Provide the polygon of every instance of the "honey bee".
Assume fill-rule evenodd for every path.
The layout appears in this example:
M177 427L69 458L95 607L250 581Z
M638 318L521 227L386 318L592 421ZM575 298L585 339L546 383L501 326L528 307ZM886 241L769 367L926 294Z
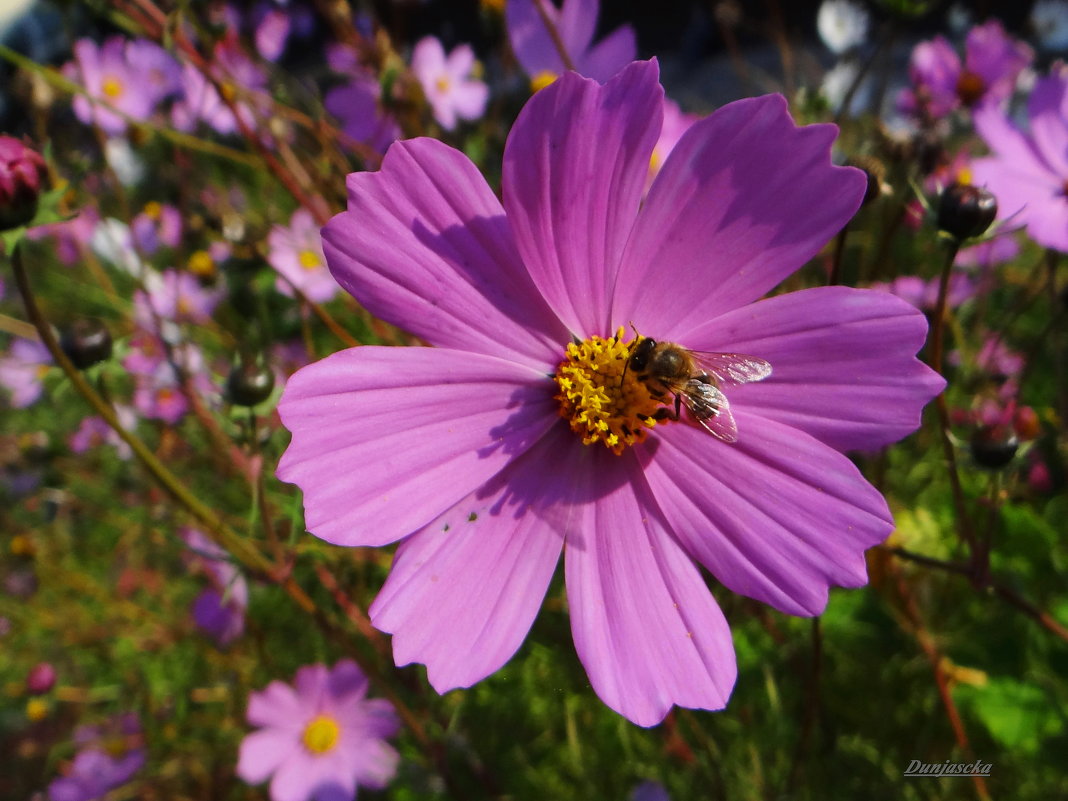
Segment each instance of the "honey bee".
M669 395L674 395L674 413L668 408L660 408L654 418L678 420L683 403L698 423L717 438L729 443L737 441L737 428L726 397L719 386L741 384L762 380L771 374L771 365L763 359L742 354L692 351L677 344L640 337L634 345L625 369L632 371L649 390L652 396L667 403Z

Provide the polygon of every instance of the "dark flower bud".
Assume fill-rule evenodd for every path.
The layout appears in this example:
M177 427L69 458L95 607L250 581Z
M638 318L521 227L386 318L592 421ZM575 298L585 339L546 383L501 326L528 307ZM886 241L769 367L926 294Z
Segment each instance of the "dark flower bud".
M46 662L42 662L34 666L27 675L26 680L26 688L28 693L32 695L42 695L49 692L55 684L57 676L56 671L52 664Z
M0 135L0 230L10 230L29 223L37 213L38 201L47 170L44 160L38 153L13 137Z
M269 367L254 363L242 362L231 370L227 379L226 388L227 397L232 404L243 406L254 406L266 400L271 394L274 387L275 379L273 372Z
M993 470L998 470L1009 464L1016 454L1018 447L1018 440L1012 429L1001 425L989 425L981 427L974 432L969 443L970 451L976 463L982 467Z
M109 331L102 321L92 319L78 319L65 330L60 337L60 345L64 352L76 367L83 370L110 358L112 351L112 339Z
M993 222L997 213L997 203L995 197L988 190L968 184L955 183L945 189L940 198L937 214L937 226L958 240L981 236Z

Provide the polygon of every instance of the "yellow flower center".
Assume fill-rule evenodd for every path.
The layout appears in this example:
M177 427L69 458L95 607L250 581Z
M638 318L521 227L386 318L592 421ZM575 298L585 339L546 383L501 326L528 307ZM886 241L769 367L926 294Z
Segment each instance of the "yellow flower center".
M209 277L213 275L215 270L215 264L209 252L205 250L197 250L190 257L187 264L189 272L200 277Z
M122 82L114 77L110 76L103 80L101 87L103 94L109 99L114 100L122 96L125 90Z
M144 208L144 212L150 219L159 220L162 214L162 207L160 203L155 201L149 201Z
M544 70L539 72L531 78L530 85L532 92L536 92L550 85L557 79L558 75L552 71L548 70Z
M28 720L35 722L42 720L48 715L50 707L47 701L41 698L32 698L27 701L26 708L26 716Z
M650 161L649 170L651 174L655 175L659 170L663 162L663 156L659 147L654 149L650 157Z
M50 369L50 365L46 364L41 364L36 367L36 373L38 380L43 380L48 374Z
M334 719L325 715L319 715L306 725L302 737L302 742L309 751L317 755L327 753L335 747L340 735L340 727Z
M303 269L310 271L320 267L321 263L320 259L317 253L311 250L304 250L300 252L298 259L300 264Z
M435 80L435 87L437 91L443 94L448 92L451 85L449 78L446 76L441 76Z
M972 182L972 173L969 167L961 167L956 174L956 183L963 185L970 185Z
M652 417L663 402L656 399L634 371L626 369L633 347L640 339L627 343L623 342L624 330L621 326L613 338L606 339L595 336L581 342L568 344L565 358L558 366L554 377L560 389L555 398L560 404L560 413L586 445L601 443L618 455L628 446L644 440L648 430L659 422Z

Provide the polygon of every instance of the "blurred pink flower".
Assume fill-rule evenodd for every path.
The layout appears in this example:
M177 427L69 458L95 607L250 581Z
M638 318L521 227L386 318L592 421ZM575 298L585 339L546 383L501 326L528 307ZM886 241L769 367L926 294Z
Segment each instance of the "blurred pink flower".
M914 89L903 91L897 103L904 113L938 119L960 107L977 108L986 104L997 105L1009 99L1019 73L1033 61L1033 52L1029 46L1008 36L999 21L991 20L972 29L967 35L963 65L953 46L940 36L915 46L908 69Z
M1059 64L1050 75L1038 81L1028 100L1029 133L1020 130L998 109L990 107L975 112L975 127L993 153L988 157L976 159L972 164L973 182L990 190L998 201L998 219L1025 226L1029 236L1041 246L1068 253L1068 109L1068 67Z
M886 292L901 298L921 310L930 311L936 308L939 288L939 279L926 279L916 276L902 276L890 282L873 282L868 288ZM974 297L977 291L975 280L964 272L954 272L950 277L947 289L947 308L955 308Z
M384 787L394 775L399 756L384 740L397 732L398 722L392 706L386 699L367 699L368 681L353 661L343 659L332 670L318 664L298 669L293 686L275 680L261 692L250 693L247 717L250 724L261 728L246 736L240 747L237 775L252 785L271 779L270 794L272 801L348 801L356 797L358 785L376 789Z
M126 460L132 456L132 449L99 415L83 418L78 428L70 437L68 444L73 453L83 453L93 448L108 444L114 447L119 458ZM131 431L137 426L137 414L130 406L115 404L115 412L123 428Z
M251 60L243 50L236 33L231 33L217 43L214 50L213 75L222 82L240 87L241 93L234 101L234 111L225 103L212 82L199 69L188 63L183 66L181 79L184 97L172 108L172 123L181 131L192 131L198 122L202 122L224 136L239 133L238 117L250 129L257 130L256 111L260 103L267 103L266 95L259 96L255 93L265 91L267 84L267 74L261 67ZM250 101L248 95L256 99Z
M221 647L226 647L244 632L246 612L249 600L249 591L247 581L234 564L227 553L200 531L185 526L179 533L190 550L187 560L192 569L203 571L210 580L211 586L200 593L193 603L193 617L196 625Z
M0 385L10 392L10 405L15 408L25 408L36 402L41 396L43 389L43 378L47 373L52 363L51 355L45 346L37 340L17 339L12 344L7 356L0 357Z
M54 238L54 253L63 265L71 266L78 263L84 256L100 218L95 207L86 206L73 218L60 222L52 223L28 229L27 238L37 241L49 238Z
M436 37L428 36L418 42L413 51L411 63L412 72L420 82L435 119L444 129L452 131L460 120L476 120L484 113L489 93L485 83L471 76L476 63L473 50L466 44L459 45L446 56L442 44Z
M274 225L268 237L268 262L280 275L275 284L278 291L292 298L294 286L310 300L319 303L328 301L335 296L339 288L328 270L322 248L319 227L310 211L299 207L291 217L289 226Z
M117 135L125 132L127 123L122 114L137 120L147 120L155 110L158 104L177 88L177 64L161 47L146 40L130 41L120 36L111 36L100 46L90 39L81 39L74 43L74 60L63 67L64 75L84 87L87 94L74 96L73 107L76 115L83 123L96 125L109 134ZM116 110L119 114L101 105L101 101Z
M140 724L134 715L123 715L97 726L80 726L74 735L74 742L82 747L63 776L52 781L48 789L49 801L95 801L103 798L112 790L130 781L144 765L146 756L142 743Z
M595 45L593 41L599 13L599 0L565 0L560 8L550 0L543 0L542 5L549 19L555 27L573 66L578 73L603 83L636 58L635 30L628 25L620 26ZM531 80L533 88L539 89L562 73L565 66L558 49L533 0L506 0L505 17L509 40L518 61Z
M781 95L729 103L691 127L671 152L643 202L650 159L662 129L663 99L656 62L637 62L603 85L570 72L529 99L508 136L503 161L503 206L470 159L439 141L423 138L393 144L378 171L348 176L349 206L323 229L324 249L334 278L375 316L410 332L434 347L361 347L337 353L292 375L278 409L293 438L278 467L278 477L302 487L308 530L337 545L382 546L401 539L389 578L371 609L373 625L392 634L396 664L420 661L438 692L473 684L501 667L520 648L562 555L574 644L594 689L607 705L641 725L657 724L672 706L723 708L737 675L730 630L696 565L703 565L728 588L796 615L820 614L832 585L855 587L867 582L863 550L885 539L894 526L884 500L840 450L876 448L916 430L922 407L946 383L915 358L928 330L923 314L886 293L829 286L757 300L808 261L854 214L867 187L863 172L831 165L832 125L795 126ZM767 381L727 386L738 438L729 444L683 417L649 424L658 404L634 373L620 374L634 346L618 331L632 322L643 334L699 351L749 354L773 365Z
M333 88L327 92L324 101L325 108L339 120L346 135L381 153L400 136L400 128L395 118L382 107L380 102L381 88L379 81L370 73L355 73L347 84Z
M139 250L146 256L154 255L161 247L174 248L179 244L182 234L182 219L180 210L173 205L150 202L132 221L130 227L133 240Z

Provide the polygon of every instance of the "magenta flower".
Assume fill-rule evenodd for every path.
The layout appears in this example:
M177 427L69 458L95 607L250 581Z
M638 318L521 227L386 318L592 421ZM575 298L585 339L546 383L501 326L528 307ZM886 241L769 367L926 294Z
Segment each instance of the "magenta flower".
M1038 81L1028 101L1029 132L1022 131L1010 122L999 109L987 108L975 114L975 126L994 155L974 160L972 167L974 183L990 190L998 200L998 217L1015 225L1025 225L1029 236L1040 245L1068 253L1068 90L1068 70L1062 66L1049 76Z
M177 207L152 201L131 221L130 228L132 238L138 250L148 257L154 254L162 247L173 248L179 244L182 234L182 221L181 212Z
M459 45L446 56L442 44L436 37L428 36L419 41L413 50L411 68L422 87L435 119L445 130L453 130L456 126L458 119L475 120L483 114L488 100L488 88L485 83L472 77L475 61L474 51L467 45Z
M380 102L381 86L376 78L369 74L356 74L344 85L331 89L324 98L324 107L341 122L342 130L352 139L365 144L381 154L400 136L400 128L395 118L383 109Z
M806 262L856 212L867 183L861 171L830 164L834 125L795 126L780 95L741 100L694 124L671 152L643 202L648 165L661 130L663 97L655 61L629 65L604 85L569 72L530 99L510 132L503 157L503 205L466 156L432 139L394 143L378 172L348 176L349 207L324 227L324 248L332 273L369 311L432 344L431 348L358 347L298 370L285 389L278 411L293 435L277 475L303 489L308 530L333 544L381 546L401 539L389 579L370 610L375 626L392 634L396 663L424 662L438 692L471 685L507 663L526 636L562 554L574 643L595 691L608 705L642 726L658 723L672 706L723 708L737 674L730 632L695 563L703 565L730 589L800 616L822 612L830 585L857 587L867 582L863 550L885 539L893 525L884 500L840 449L874 449L917 428L921 408L945 383L913 357L927 334L922 314L888 294L829 286L754 302ZM724 442L686 418L671 423L635 367L623 376L638 341L623 341L630 323L643 335L699 351L745 354L772 364L770 379L725 389L737 428L737 442Z
M238 119L248 128L257 129L255 108L266 101L266 96L261 97L255 94L266 89L267 76L263 69L247 56L234 32L215 44L213 72L225 84L241 87L243 93L235 100L233 109L224 101L213 84L200 70L189 64L184 65L181 77L183 97L172 109L172 122L180 131L192 131L199 120L221 134L227 135L241 132ZM251 93L255 101L245 99L245 93Z
M396 732L398 724L392 705L384 699L367 699L368 681L353 661L342 660L331 671L321 664L298 669L293 686L274 680L262 692L250 694L247 721L261 729L246 736L240 748L237 776L254 785L271 778L270 793L272 801L347 801L356 797L357 785L382 789L394 775L399 754L384 741Z
M1018 74L1033 60L1033 51L1024 43L1007 36L1000 22L993 20L971 29L966 38L964 64L953 48L942 36L916 45L910 60L909 71L914 89L902 91L898 105L905 114L941 118L960 106L971 108L989 103L1000 104L1012 94Z
M542 4L548 17L557 30L573 66L579 74L605 82L636 57L636 42L634 30L628 25L619 27L595 45L593 41L599 10L599 0L565 0L559 9L551 0L545 0ZM519 64L531 79L532 88L536 90L544 87L564 71L565 66L558 49L533 0L507 0L505 11L506 24L510 42Z
M319 226L308 209L299 208L292 215L289 226L274 225L268 237L268 261L279 274L275 287L282 294L292 297L294 286L312 302L323 303L333 298L339 288L327 269L319 232Z
M927 279L917 276L902 276L889 282L875 282L870 285L869 289L887 292L903 299L918 309L930 311L936 308L939 289L939 279ZM970 275L962 272L955 272L951 274L947 288L947 307L955 308L977 295L977 285Z
M108 444L113 446L120 459L127 460L132 457L132 448L99 416L84 417L75 433L70 436L68 444L73 453L84 453L93 448ZM137 415L131 407L116 403L115 412L123 428L131 431L135 429L137 424Z
M149 272L144 279L145 291L137 290L134 295L135 316L143 327L151 329L157 327L157 323L205 323L209 321L215 308L221 300L221 290L204 288L194 275L187 272L170 269L160 274ZM164 335L168 340L177 338Z

